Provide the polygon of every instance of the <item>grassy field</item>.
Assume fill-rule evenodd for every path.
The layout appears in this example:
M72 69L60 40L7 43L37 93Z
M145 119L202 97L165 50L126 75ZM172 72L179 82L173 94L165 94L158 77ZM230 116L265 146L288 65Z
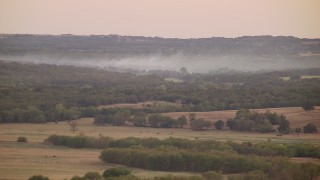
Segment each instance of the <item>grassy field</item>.
M316 75L303 75L302 74L301 79L319 79L320 77L320 76ZM281 80L285 81L289 81L292 79L289 77L280 77Z
M74 135L83 134L88 136L97 137L101 135L115 138L134 137L156 137L162 139L172 137L192 139L212 139L222 141L235 141L240 142L247 141L254 142L269 141L277 143L307 143L320 144L320 134L293 134L278 136L274 133L261 134L259 133L237 132L226 130L219 131L215 130L199 131L193 131L189 129L168 129L141 127L132 127L124 126L120 127L110 126L94 126L92 118L83 118L76 121L78 125L78 131L72 132L67 122L40 124L0 124L0 179L25 179L33 175L38 174L46 175L52 179L63 179L78 175L82 176L85 172L94 171L103 172L106 168L115 166L116 165L106 164L98 159L101 150L87 149L74 149L47 145L42 143L48 136L53 134L64 135ZM320 112L320 107L316 107L316 111L305 112L300 108L277 108L269 109L270 111L285 114L293 127L301 127L309 122L315 123L319 130ZM214 112L196 112L197 117L214 121L218 119L224 120L234 117L236 111L218 111ZM143 177L150 177L168 174L167 172L157 172L131 168L135 175ZM15 143L18 136L24 136L28 138L29 143ZM294 162L302 162L309 161L320 164L320 160L295 158ZM179 112L175 113L164 113L175 118L181 115L188 115L190 112ZM190 173L183 172L174 174L187 175L193 175ZM259 109L258 112L263 112L267 109Z
M267 111L274 112L285 115L287 120L291 123L290 124L291 128L303 127L304 126L308 123L313 123L318 127L316 128L320 129L320 106L316 107L315 106L315 110L307 112L302 109L301 107L294 107L276 108L254 109L254 110L262 113ZM235 116L236 111L234 110L231 110L227 111L223 111L201 112L193 112L195 113L197 118L202 118L206 120L210 120L214 122L215 121L220 119L225 121L230 118L234 118ZM173 118L176 118L182 115L189 116L187 115L191 112L174 112L170 113L162 113L165 115L169 116Z
M316 78L316 79L320 78L320 76L313 76L307 75L303 75L302 74L301 79L312 79Z
M87 172L92 171L98 172L102 174L105 169L113 167L119 167L121 165L107 164L98 159L101 151L102 150L86 149L77 149L58 147L37 143L26 143L4 142L0 142L0 179L12 179L17 180L19 179L24 180L33 175L40 174L44 175L54 180L69 179L75 175L82 176ZM142 169L130 168L133 174L142 177L148 178L150 177L166 175L172 173L143 170ZM173 174L178 175L188 176L194 174L182 172Z

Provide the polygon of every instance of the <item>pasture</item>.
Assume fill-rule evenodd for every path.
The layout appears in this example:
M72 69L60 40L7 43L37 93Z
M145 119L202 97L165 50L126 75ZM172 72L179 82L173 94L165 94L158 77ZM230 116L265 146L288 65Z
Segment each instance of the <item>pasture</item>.
M121 165L109 164L102 162L99 158L101 150L91 149L75 149L48 145L37 143L26 143L0 142L0 179L5 179L24 180L33 175L40 174L47 176L52 180L56 180L69 179L76 175L83 176L86 172L93 171L101 173L108 168L115 167L121 167ZM129 168L132 172L135 175L146 178L171 174L187 176L194 174L183 172L173 173L154 171L150 171L142 169L133 168Z
M295 107L275 108L253 109L252 110L262 113L269 111L273 113L274 112L280 114L282 114L286 116L286 118L290 123L291 128L297 128L302 127L308 123L312 123L316 125L319 130L320 128L320 106L316 106L315 110L306 112L300 107ZM195 113L197 118L203 118L203 119L212 121L221 120L225 121L230 118L234 118L236 113L236 110L228 110L227 111L223 111L201 112L193 112ZM188 116L191 112L174 112L170 113L163 113L163 115L165 115L169 116L173 118L177 118L182 115Z
M36 174L41 174L49 177L52 179L61 179L70 178L75 175L81 176L88 171L96 171L101 173L107 168L119 165L105 164L98 158L100 154L101 150L93 149L75 149L44 144L42 143L48 136L53 134L64 135L77 135L81 134L92 137L109 136L114 138L135 137L154 137L162 139L171 137L193 139L212 139L220 141L231 141L242 142L246 141L255 142L270 141L276 143L305 143L320 144L320 133L312 134L291 134L279 136L275 133L266 133L266 134L246 132L238 132L227 130L219 130L193 131L187 128L172 128L168 129L160 128L139 127L125 126L94 126L92 118L83 118L76 121L78 125L76 131L72 132L67 122L40 124L0 124L0 179L25 179ZM310 122L315 123L319 130L320 126L320 107L316 107L316 111L306 112L300 107L291 107L289 108L280 108L260 109L256 110L260 112L270 111L284 114L290 123L292 128L301 127ZM235 116L235 111L217 111L213 112L195 112L197 117L213 121L220 119L224 121ZM134 175L146 178L168 174L168 172L164 172L148 171L140 169L130 168ZM189 112L176 112L163 114L176 118L182 115L188 116ZM310 161L314 163L320 164L320 160L301 158L294 158L293 161L298 162ZM28 138L28 143L17 143L15 142L19 136L24 136ZM180 172L182 173L173 173L179 175L192 175L192 173Z

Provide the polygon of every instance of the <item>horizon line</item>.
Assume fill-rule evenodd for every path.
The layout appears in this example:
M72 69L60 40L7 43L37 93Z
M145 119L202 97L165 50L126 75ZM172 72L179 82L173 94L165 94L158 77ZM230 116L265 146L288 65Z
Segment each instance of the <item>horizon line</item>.
M134 35L130 35L110 34L80 34L64 33L60 34L38 33L40 34L34 33L0 33L0 35L21 35L40 36L80 36L84 37L97 36L110 36L129 37L136 37L151 38L170 39L178 39L182 40L195 39L205 39L218 38L233 39L249 37L283 37L301 39L315 39L313 40L319 39L320 41L320 37L314 38L300 37L289 35L247 35L231 37L218 36L204 37L197 37L183 38L173 37L153 36Z

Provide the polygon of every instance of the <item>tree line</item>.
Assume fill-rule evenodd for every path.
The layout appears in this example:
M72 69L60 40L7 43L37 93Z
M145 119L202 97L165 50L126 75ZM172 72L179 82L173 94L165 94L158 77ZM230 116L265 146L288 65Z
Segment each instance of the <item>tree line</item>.
M132 103L150 101L163 101L174 102L179 101L182 105L178 107L171 106L163 109L158 109L158 111L202 111L227 110L244 108L248 109L278 107L301 106L307 101L314 105L320 105L320 86L319 79L304 79L288 81L284 81L278 78L284 75L307 73L309 71L295 71L283 73L279 72L267 73L242 73L220 74L189 74L183 77L183 83L178 83L170 82L161 77L150 75L139 76L128 73L119 73L87 68L64 66L23 64L0 62L0 109L5 111L22 110L28 107L34 107L43 112L47 112L61 104L68 109L73 108L79 108L119 103ZM319 70L317 69L311 72L320 74Z
M100 149L107 148L122 148L141 147L150 149L154 149L164 147L173 147L173 149L178 149L183 150L204 152L213 150L218 151L228 151L243 155L272 156L297 157L307 157L320 158L320 148L318 145L302 144L279 144L268 142L263 142L254 144L249 142L240 143L228 142L223 142L211 140L193 140L174 138L170 138L162 140L155 138L139 138L131 137L119 139L114 139L110 137L106 137L102 136L98 138L96 138L85 136L72 136L54 135L50 135L45 141L46 143L50 143L54 145L65 146L73 148L96 148Z
M312 179L316 178L320 172L319 166L309 163L296 164L291 162L286 158L274 157L266 157L247 155L241 155L230 152L215 151L199 152L173 149L169 148L150 149L142 148L109 148L101 152L100 158L105 162L110 163L122 164L131 167L142 168L150 170L173 171L203 172L210 171L220 171L224 173L247 173L255 171L261 171L269 179L306 179L304 178Z
M155 138L137 138L131 137L120 139L115 139L108 137L93 138L84 136L66 136L52 135L45 142L57 145L62 145L75 148L97 148L106 149L101 152L100 159L108 163L120 164L132 167L154 170L177 172L183 171L204 173L197 179L209 179L216 176L221 177L221 173L225 174L234 173L240 173L243 175L227 177L231 180L253 177L257 179L315 179L320 173L320 166L309 163L293 163L287 157L309 157L320 158L320 150L318 145L304 144L279 144L267 142L254 143L246 142L242 143L228 142L223 142L211 140L190 140L186 139L170 138L162 140ZM139 179L138 177L132 176L128 176L129 179ZM79 180L83 177L75 177L75 180ZM173 177L163 177L163 179L169 179ZM105 174L113 173L112 171Z
M60 121L68 120L69 121L83 117L94 117L94 124L99 126L104 125L113 125L118 126L131 125L139 127L166 128L182 128L188 126L188 119L189 121L190 129L198 131L215 128L215 129L220 130L227 127L231 130L238 131L254 131L262 133L274 132L287 133L293 132L300 133L302 132L307 133L315 133L319 131L314 124L309 123L300 128L292 129L290 128L290 124L284 115L270 112L260 113L246 109L239 109L236 113L235 118L229 119L225 122L221 120L217 120L214 122L196 117L196 113L189 113L188 117L182 115L176 119L157 113L151 114L156 111L148 109L107 108L100 109L95 107L71 108L67 108L60 104L49 110L44 112L35 107L28 107L25 109L19 109L0 111L0 122L9 123L20 123L24 122L37 123L53 122L57 123ZM273 126L279 126L275 129Z

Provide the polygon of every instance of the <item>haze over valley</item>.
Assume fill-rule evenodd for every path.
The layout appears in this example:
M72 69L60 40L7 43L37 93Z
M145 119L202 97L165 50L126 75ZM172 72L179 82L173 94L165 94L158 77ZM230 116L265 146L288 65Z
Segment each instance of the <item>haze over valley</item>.
M181 67L185 67L191 72L203 73L214 72L221 69L251 72L260 71L269 71L291 69L315 68L320 67L320 39L302 39L291 37L281 37L263 36L231 38L221 38L217 37L197 39L181 39L150 37L120 36L116 35L96 35L86 36L64 35L0 35L0 60L40 64L70 65L76 66L101 68L114 71L137 70L164 70L179 71Z
M320 180L320 0L314 0L149 0L0 0L0 179L17 180L219 180Z

